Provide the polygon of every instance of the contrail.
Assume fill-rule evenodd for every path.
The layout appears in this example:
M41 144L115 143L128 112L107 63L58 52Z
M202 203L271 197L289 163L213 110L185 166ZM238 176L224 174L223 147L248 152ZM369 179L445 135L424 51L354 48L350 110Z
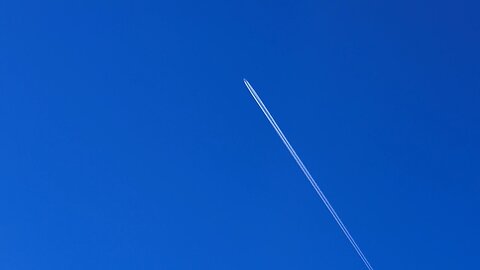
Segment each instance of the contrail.
M366 266L370 270L374 270L370 264L365 256L349 232L326 197L321 190L312 176L283 133L270 113L267 108L262 101L248 81L245 78L243 81L251 94L269 121L287 148L290 153L305 175L329 211L347 238Z

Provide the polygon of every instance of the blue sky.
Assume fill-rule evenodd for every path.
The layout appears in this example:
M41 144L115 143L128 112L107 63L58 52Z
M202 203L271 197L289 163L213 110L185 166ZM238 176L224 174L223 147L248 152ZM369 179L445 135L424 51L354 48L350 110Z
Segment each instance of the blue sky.
M19 1L0 2L0 269L10 269L363 269L363 265L243 85L244 76L252 83L371 262L375 269L480 269L478 258L480 190L480 51L479 5L473 1L347 1L335 3L322 1Z

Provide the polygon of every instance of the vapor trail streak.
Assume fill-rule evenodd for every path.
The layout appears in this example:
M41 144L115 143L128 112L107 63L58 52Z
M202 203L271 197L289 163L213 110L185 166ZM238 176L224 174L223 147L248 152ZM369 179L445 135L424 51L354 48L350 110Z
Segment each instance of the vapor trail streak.
M321 199L347 238L366 266L370 270L374 270L370 264L365 256L343 223L326 197L323 193L310 173L287 139L278 125L262 101L248 81L244 78L244 82L249 91L263 112L281 139L287 148L290 153L297 163Z

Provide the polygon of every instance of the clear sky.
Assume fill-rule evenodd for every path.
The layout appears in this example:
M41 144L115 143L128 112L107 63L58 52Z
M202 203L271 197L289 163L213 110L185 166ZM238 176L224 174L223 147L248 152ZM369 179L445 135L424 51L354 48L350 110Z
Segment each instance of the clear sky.
M0 269L28 270L93 269L164 269L168 270L213 269L365 269L362 263L242 83L244 77L252 83L359 244L375 269L479 269L480 213L480 25L478 1L152 1L17 1L0 2Z

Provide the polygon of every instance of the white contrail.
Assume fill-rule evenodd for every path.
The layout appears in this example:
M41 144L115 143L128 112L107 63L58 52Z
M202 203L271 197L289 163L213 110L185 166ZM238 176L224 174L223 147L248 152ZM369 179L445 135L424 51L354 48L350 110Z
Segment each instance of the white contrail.
M305 166L300 158L295 151L268 110L262 101L248 81L244 78L244 83L263 112L289 151L309 181L332 215L339 226L362 260L366 266L370 270L374 270L370 264L365 256L337 214L334 209L313 178Z

